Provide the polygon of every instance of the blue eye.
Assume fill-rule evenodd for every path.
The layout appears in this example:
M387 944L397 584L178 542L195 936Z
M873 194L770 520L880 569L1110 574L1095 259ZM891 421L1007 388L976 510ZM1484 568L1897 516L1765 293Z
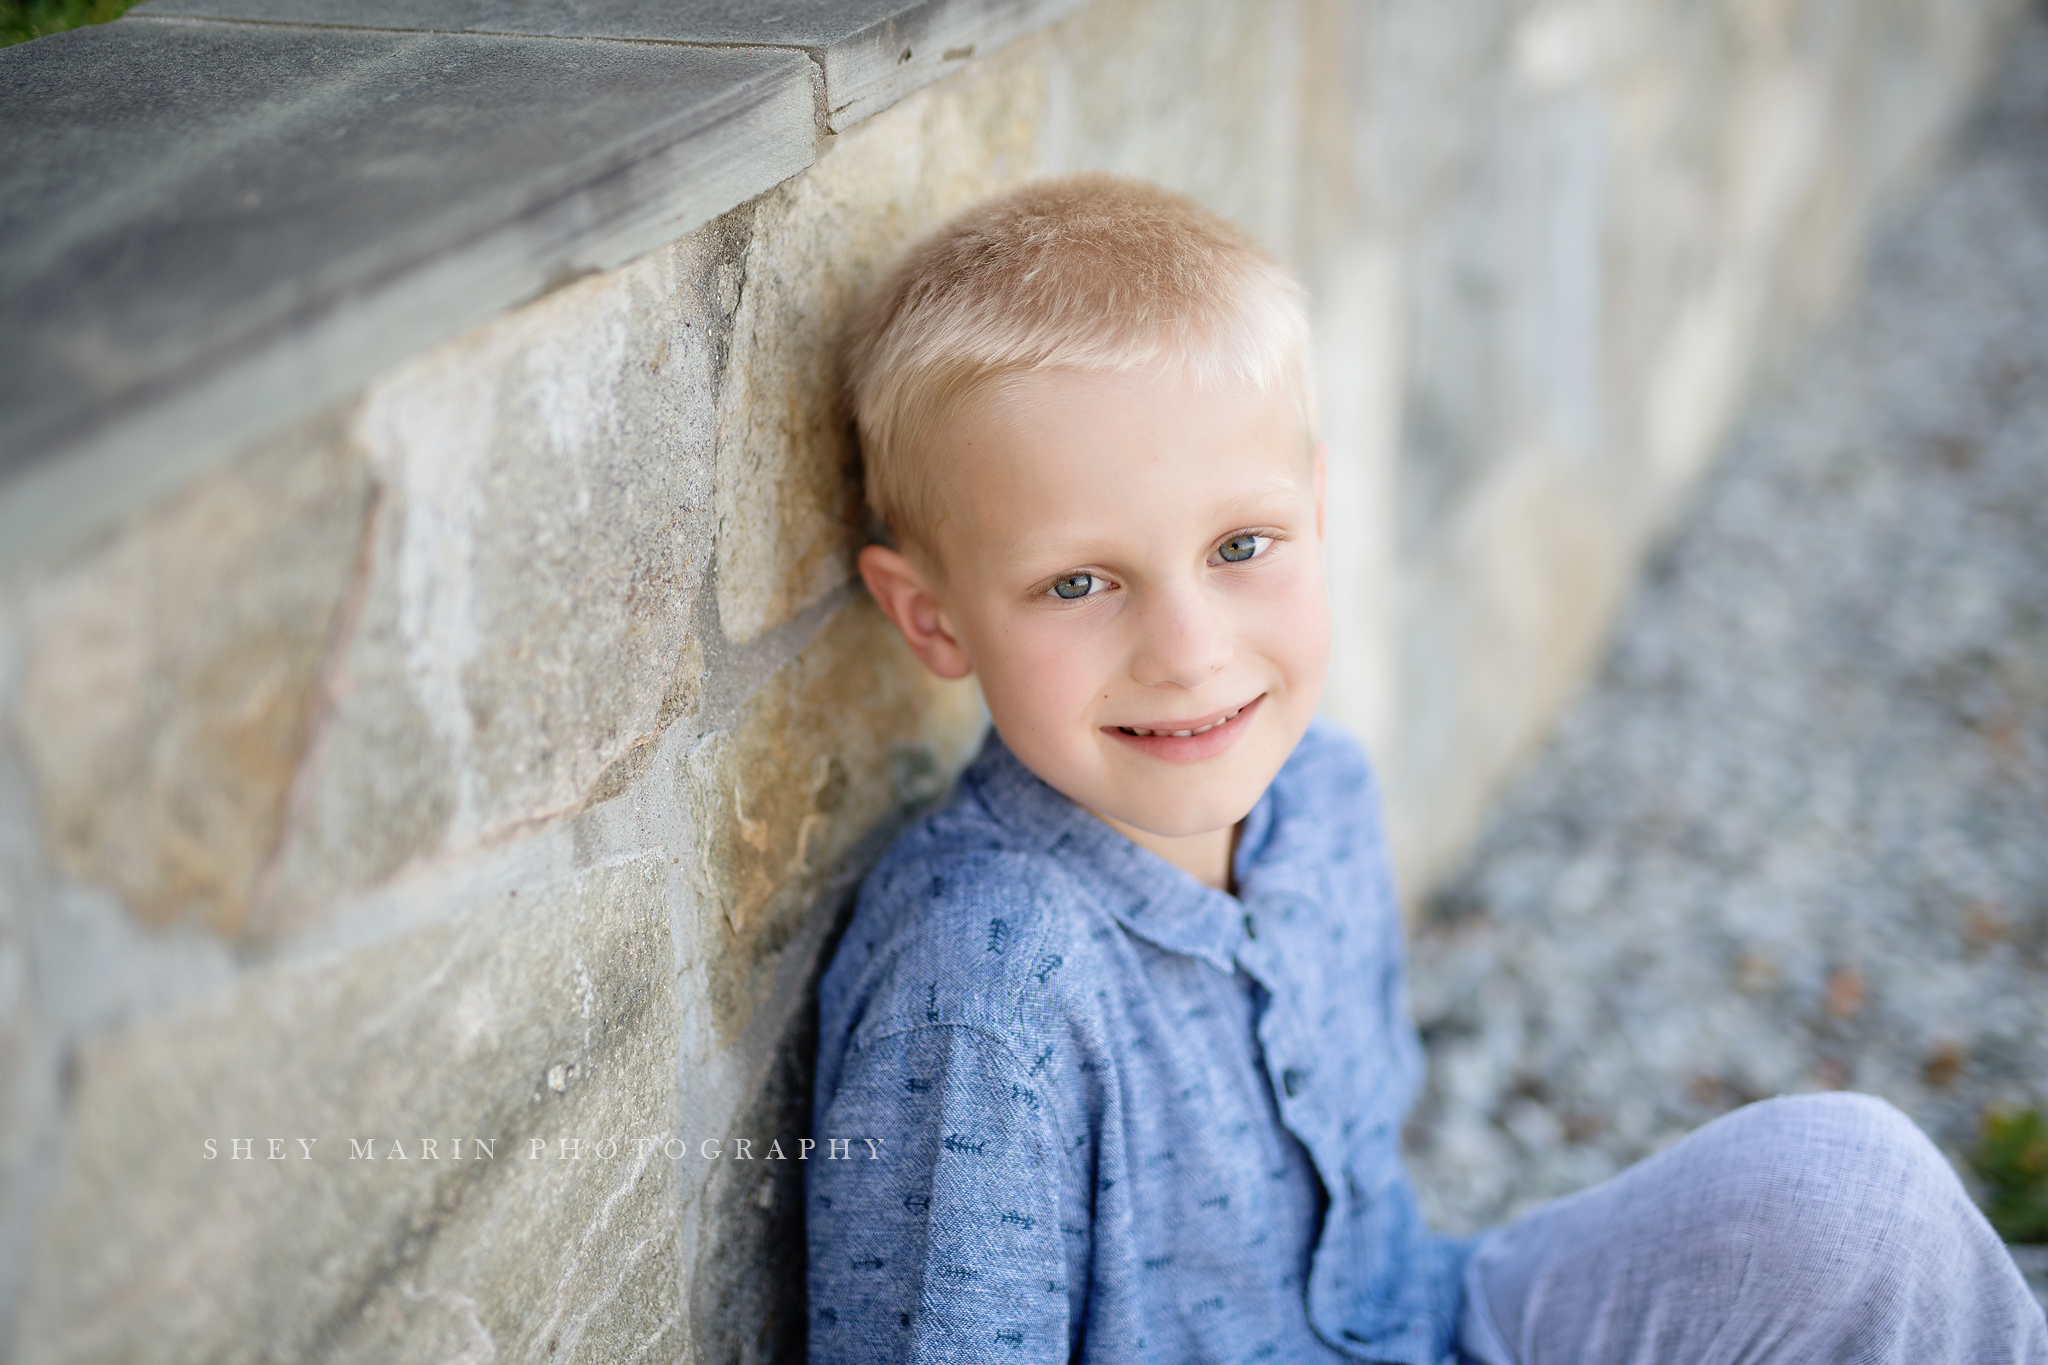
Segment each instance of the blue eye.
M1241 533L1226 540L1219 548L1218 553L1224 561L1233 563L1246 561L1258 553L1261 547L1261 541L1268 539L1248 533Z
M1083 572L1063 576L1056 580L1053 586L1053 592L1062 599L1076 599L1087 596L1093 590L1096 581L1093 575Z

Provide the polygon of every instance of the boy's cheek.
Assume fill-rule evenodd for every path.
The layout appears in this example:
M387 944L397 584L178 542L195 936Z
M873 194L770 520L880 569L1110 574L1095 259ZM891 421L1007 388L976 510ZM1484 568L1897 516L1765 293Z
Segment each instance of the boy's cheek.
M1087 668L1087 649L1068 632L1032 629L1027 624L1001 633L987 643L988 664L980 672L983 694L995 718L1027 721L1037 729L1055 723L1073 724L1084 717L1098 680Z
M1327 664L1331 634L1326 584L1319 566L1305 566L1287 575L1275 577L1268 590L1247 602L1241 617L1244 635L1262 653L1295 667L1314 667L1319 673Z

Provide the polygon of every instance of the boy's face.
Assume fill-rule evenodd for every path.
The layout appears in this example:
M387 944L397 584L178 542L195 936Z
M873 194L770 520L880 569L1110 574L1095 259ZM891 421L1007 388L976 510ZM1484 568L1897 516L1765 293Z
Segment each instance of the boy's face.
M1164 845L1212 835L1224 840L1268 785L1311 721L1325 678L1330 639L1321 539L1321 449L1310 450L1289 392L1198 386L1174 374L1053 372L1027 374L973 400L933 438L942 519L931 537L942 578L879 546L864 552L861 568L876 596L929 666L946 676L977 673L994 723L1015 755L1047 783L1143 844L1188 867Z

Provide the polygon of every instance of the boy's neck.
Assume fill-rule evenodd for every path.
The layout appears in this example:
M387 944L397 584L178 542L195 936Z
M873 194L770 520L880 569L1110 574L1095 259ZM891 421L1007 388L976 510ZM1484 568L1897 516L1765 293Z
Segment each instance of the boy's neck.
M1098 812L1090 812L1140 846L1178 867L1206 885L1235 895L1232 865L1241 821L1223 828L1185 837L1167 837L1136 828Z

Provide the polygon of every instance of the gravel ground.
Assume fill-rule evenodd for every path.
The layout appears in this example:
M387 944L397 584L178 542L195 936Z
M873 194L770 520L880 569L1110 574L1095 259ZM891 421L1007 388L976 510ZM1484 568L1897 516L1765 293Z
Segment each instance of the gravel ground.
M1501 800L1473 858L1418 927L1411 961L1416 1013L1431 1054L1431 1080L1409 1131L1411 1163L1435 1223L1470 1231L1607 1176L1730 1108L1769 1095L1841 1087L1883 1095L1913 1116L1960 1166L1989 1104L2048 1104L2048 26L2036 21L2014 41L2005 74L1905 220L1873 252L1860 299L1742 428L1636 593L1603 673ZM2040 1285L2048 1281L2048 1253L2029 1253Z

